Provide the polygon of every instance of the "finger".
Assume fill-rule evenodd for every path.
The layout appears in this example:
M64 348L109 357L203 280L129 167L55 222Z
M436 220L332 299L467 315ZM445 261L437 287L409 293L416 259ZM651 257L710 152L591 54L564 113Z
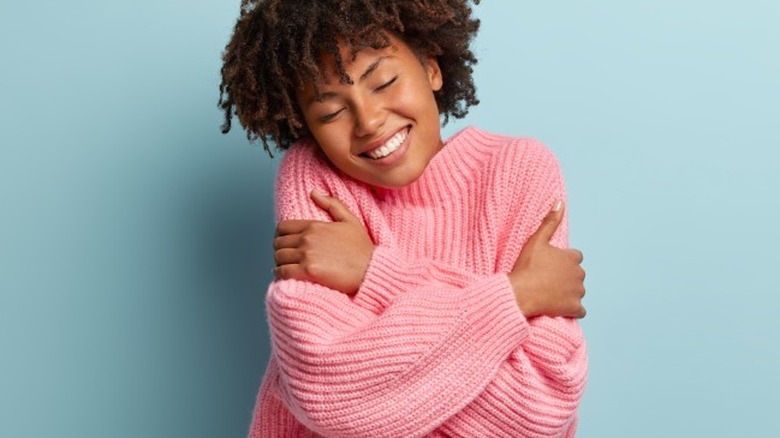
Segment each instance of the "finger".
M285 248L297 248L301 246L301 233L281 235L274 238L273 245L274 249L277 250Z
M274 252L274 259L277 266L287 265L292 264L296 264L300 263L301 259L301 254L299 250L293 249L281 249Z
M284 220L279 222L276 228L276 236L282 236L292 234L297 234L303 231L308 226L313 223L318 221L306 220Z
M577 263L580 264L583 262L584 258L583 253L580 251L576 249L569 249L569 250L573 255Z
M290 279L307 280L305 273L300 267L300 265L294 264L288 264L275 267L273 271L276 279Z
M554 234L561 222L564 216L564 204L562 200L558 200L553 206L543 220L536 232L532 235L530 240L539 240L543 242L548 243Z
M578 280L579 278L580 282L584 284L584 281L586 277L586 271L580 266L578 266L577 275L576 273Z
M325 195L322 191L316 189L311 192L310 196L312 199L319 207L328 212L335 221L342 222L359 222L356 216L337 198Z

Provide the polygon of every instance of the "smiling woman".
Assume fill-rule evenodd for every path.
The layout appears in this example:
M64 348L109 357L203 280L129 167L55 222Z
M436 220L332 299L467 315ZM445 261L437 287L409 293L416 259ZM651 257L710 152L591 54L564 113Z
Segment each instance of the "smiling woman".
M266 302L273 350L257 401L251 437L307 436L358 437L526 436L572 437L588 368L584 340L576 319L585 316L582 253L567 247L563 181L554 156L539 142L491 134L471 127L442 142L440 116L461 116L476 101L470 74L475 59L467 47L477 27L468 1L311 1L257 2L243 13L226 53L222 91L229 95L222 103L229 117L233 105L249 133L280 142L285 151L276 185L277 230L274 246L276 280L269 286ZM256 59L271 59L267 64L255 65Z
M355 54L354 59L346 64L345 71L350 80L339 81L335 58L324 56L322 60L325 73L322 83L307 82L297 94L297 100L309 131L329 160L344 173L358 180L374 186L388 188L405 186L419 178L431 159L441 147L438 109L434 95L442 86L441 71L435 58L429 57L421 60L400 38L390 36L391 45L381 49L365 49ZM350 47L340 46L343 59L349 59Z
M480 22L471 16L471 1L453 0L430 2L401 1L373 2L333 0L325 1L257 1L245 0L234 33L223 55L221 92L219 105L225 113L224 133L231 129L233 115L237 116L250 140L260 139L269 153L273 142L279 149L286 149L297 140L309 134L295 96L307 82L320 83L328 68L339 83L350 79L344 68L363 49L379 50L390 47L393 37L403 36L401 42L411 48L420 59L435 58L441 73L441 90L435 94L438 110L446 122L450 117L461 118L466 115L470 106L477 104L472 74L476 59L469 45L477 31Z
M512 269L512 256L475 251L505 217L534 216L524 205L545 204L543 191L515 201L508 213L491 200L515 197L527 174L494 172L494 183L506 187L484 203L470 202L468 215L456 203L478 191L456 176L475 165L482 135L468 128L440 150L411 189L375 190L386 203L415 201L406 217L363 214L343 185L324 186L320 175L333 175L334 168L310 138L271 161L262 147L248 144L241 129L222 136L218 128L224 114L215 107L220 53L230 35L241 2L161 0L113 1L89 0L0 1L0 383L0 437L235 438L246 436L260 381L272 352L264 301L274 264L274 180L278 166L286 166L277 203L278 218L323 220L306 226L325 229L334 218L306 193L310 186L340 197L369 226L377 263L394 248L415 242L423 260L455 258L471 273L499 257L501 269ZM481 105L469 107L468 122L453 120L441 129L444 141L470 124L512 135L532 134L544 140L559 158L567 179L571 242L586 249L588 317L582 321L589 343L589 385L579 411L577 438L771 437L780 400L780 276L777 271L780 236L780 175L779 82L780 1L653 0L582 2L483 1L474 10L481 23L475 72ZM536 411L529 395L519 394L492 410L488 400L513 373L503 366L481 394L439 428L484 427L467 436L495 436L501 420L523 422L525 413ZM399 319L398 301L422 295L413 289L370 302L374 269L362 291L342 297L338 288L322 289L354 303L349 312L299 314L325 323L356 320L363 308L381 309L386 329ZM462 39L469 31L444 21L450 1L356 1L354 5L400 5L405 27L425 25ZM354 389L368 389L363 371L375 364L380 372L400 363L387 354L366 362L359 356L341 364ZM267 398L289 414L288 388L313 388L288 366ZM297 74L247 38L246 61L230 73L259 72L255 64L277 65L284 74ZM455 277L417 265L406 255L395 265L403 278L430 274L427 287ZM442 97L457 87L451 60L426 49L438 61L445 84L435 95L443 115L450 108ZM280 23L314 16L305 0L278 0ZM454 391L406 417L417 425L422 413L438 413L462 392ZM258 414L257 427L291 419L305 437L304 410L286 417ZM280 91L260 81L252 90L249 76L241 96L250 99ZM359 252L343 237L339 246L319 249L334 264L337 255ZM391 339L403 352L425 352L411 336ZM343 2L313 1L318 15L332 17ZM261 104L242 107L269 119L284 113L275 101L266 114ZM460 154L470 158L452 171L437 165ZM518 349L505 363L520 369L529 364ZM335 406L342 394L328 386L322 405ZM441 351L473 344L466 335L442 346ZM422 307L407 319L424 335ZM471 374L450 373L453 384L471 385ZM525 158L548 164L549 154L521 154ZM301 339L321 348L322 332ZM408 5L428 4L440 17ZM375 394L392 381L373 380ZM317 46L326 33L315 32L310 45ZM417 375L409 371L395 381L413 381ZM362 337L373 347L388 339ZM293 192L295 178L310 181ZM440 191L430 192L434 179L441 178ZM513 138L514 146L539 144ZM287 164L318 164L308 170ZM327 339L358 342L356 336ZM274 291L293 283L278 280Z

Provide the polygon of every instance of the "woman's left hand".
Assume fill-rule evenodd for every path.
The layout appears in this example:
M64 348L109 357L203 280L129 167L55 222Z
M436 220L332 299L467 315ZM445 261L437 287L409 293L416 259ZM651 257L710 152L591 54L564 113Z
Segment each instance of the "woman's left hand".
M277 278L311 281L348 294L355 294L362 283L374 249L374 245L362 223L341 201L315 190L311 194L312 200L321 208L330 214L335 222L328 222L309 220L283 220L277 226L274 242L276 267L274 271Z

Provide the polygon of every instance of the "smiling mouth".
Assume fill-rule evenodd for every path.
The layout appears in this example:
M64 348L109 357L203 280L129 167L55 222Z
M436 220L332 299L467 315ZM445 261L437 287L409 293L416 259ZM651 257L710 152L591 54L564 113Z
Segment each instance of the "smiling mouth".
M401 130L394 135L384 144L370 151L364 153L363 155L372 159L377 160L385 157L393 153L401 146L408 136L409 130L410 129L406 128Z

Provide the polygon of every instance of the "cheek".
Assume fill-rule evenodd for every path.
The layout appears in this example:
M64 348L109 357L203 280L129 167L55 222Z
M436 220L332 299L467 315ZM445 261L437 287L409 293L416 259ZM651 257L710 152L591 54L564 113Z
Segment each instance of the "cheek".
M334 145L343 145L344 141L345 133L348 132L345 117L340 117L340 118L329 123L319 123L311 130L312 134L318 142L332 149Z
M338 126L341 124L336 123L327 125L327 129L320 129L318 133L313 133L315 139L318 143L320 148L330 160L332 163L337 165L342 162L349 160L350 154L350 141L349 134L350 130L346 127Z
M392 101L398 110L408 115L417 117L418 118L424 115L426 111L437 111L434 97L430 88L423 87L418 85L416 86L410 86L398 89L396 93L392 96Z

